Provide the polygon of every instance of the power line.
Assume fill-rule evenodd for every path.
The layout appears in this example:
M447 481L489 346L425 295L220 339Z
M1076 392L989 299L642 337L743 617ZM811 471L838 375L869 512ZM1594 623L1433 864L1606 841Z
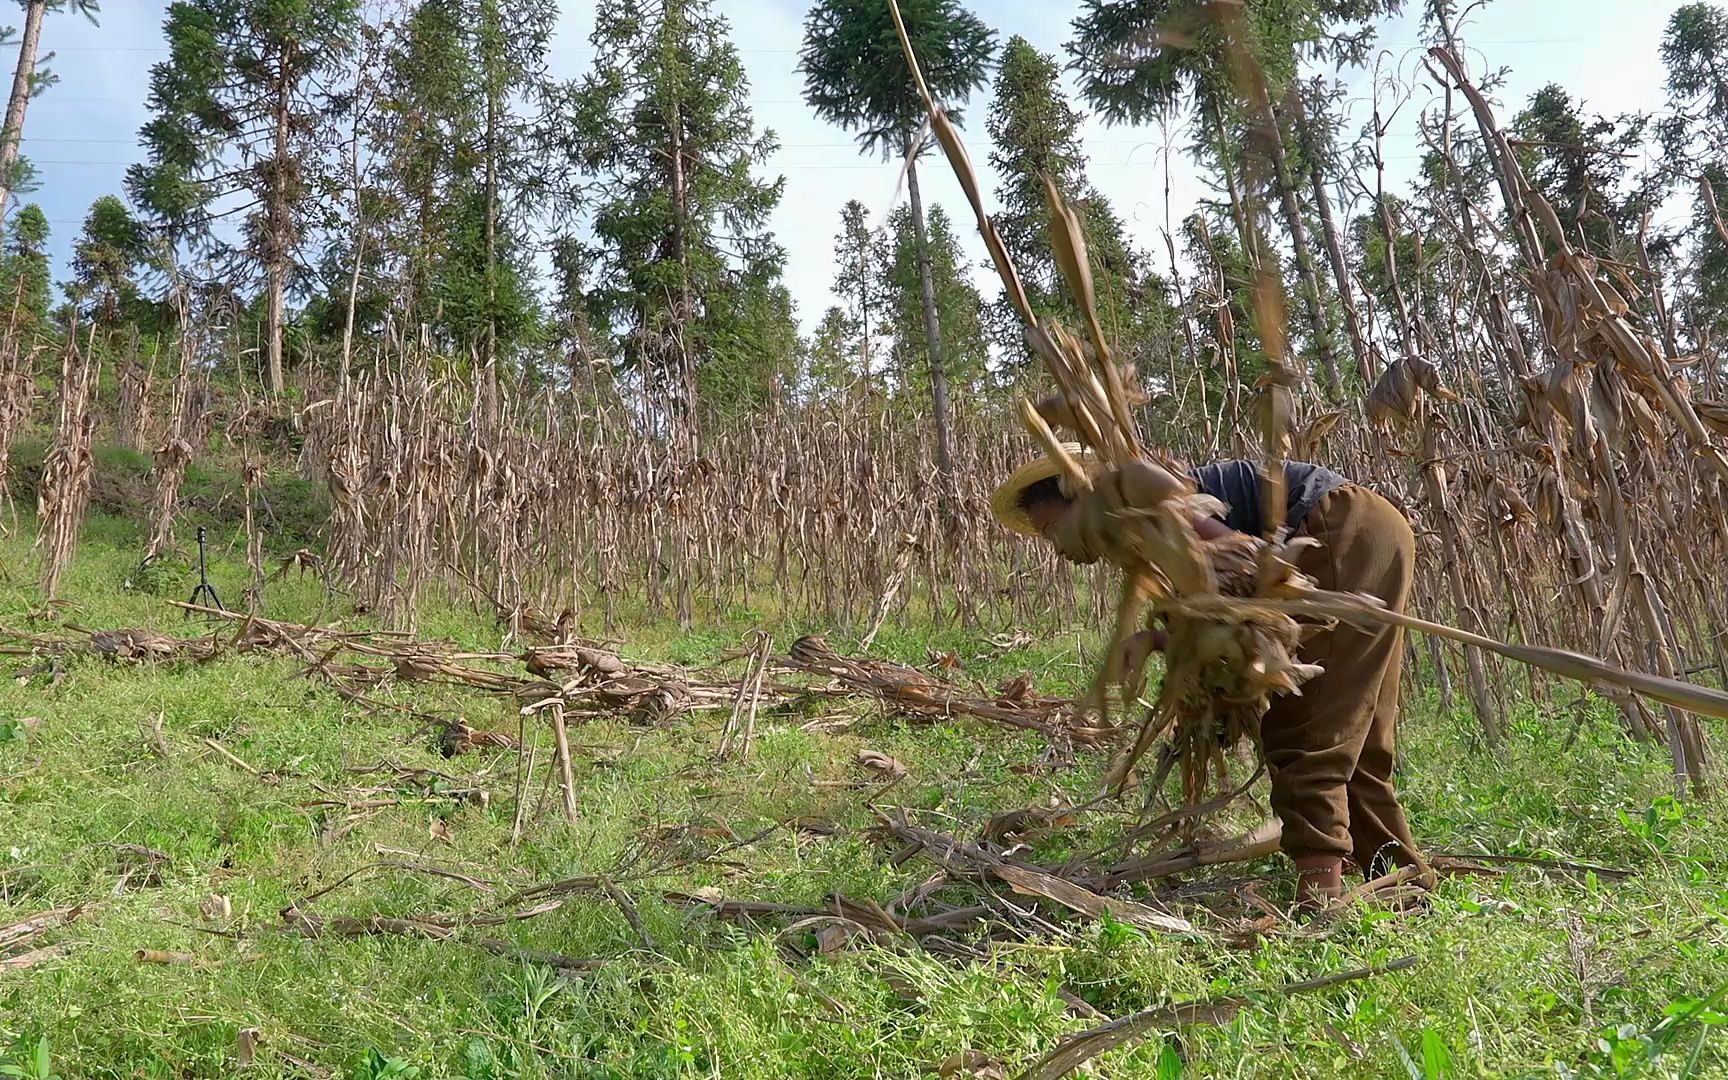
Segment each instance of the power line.
M801 164L797 163L777 163L772 167L777 170L803 171L818 170L843 170L876 171L897 167L897 162ZM73 160L31 159L32 164L80 167L104 167L127 166L141 163L141 159L123 160ZM1156 162L1124 160L1120 161L1091 161L1087 167L1091 169L1104 168L1155 167ZM1402 161L1421 160L1426 156L1421 154L1389 155L1383 157L1389 161Z
M1489 38L1475 38L1464 35L1461 39L1463 43L1471 46L1592 44L1598 39L1580 37L1544 37L1493 39ZM143 53L168 54L172 50L166 45L143 46L82 45L58 47L51 51L58 53ZM735 48L736 52L743 55L799 55L804 51L800 48ZM551 47L547 53L552 56L581 54L594 55L598 51L591 45ZM0 44L0 48L16 48L18 42Z

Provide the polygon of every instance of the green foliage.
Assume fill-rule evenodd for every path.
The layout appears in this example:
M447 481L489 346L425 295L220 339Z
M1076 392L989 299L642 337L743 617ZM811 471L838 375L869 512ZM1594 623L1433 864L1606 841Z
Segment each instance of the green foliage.
M982 298L965 269L965 258L951 219L939 205L929 211L928 240L935 299L948 378L955 387L981 387L989 374L989 342L984 327ZM927 385L926 374L930 365L917 257L916 223L909 207L901 207L889 217L890 245L887 258L881 265L881 288L887 299L888 326L893 335L892 366L900 392L921 403L926 399L912 388Z
M1718 208L1728 208L1728 131L1721 118L1728 113L1728 13L1719 4L1700 2L1683 5L1672 14L1660 53L1667 68L1668 111L1657 127L1671 177L1687 189L1693 200L1691 268L1679 306L1695 340L1722 335L1728 328L1728 245L1719 232L1718 216L1710 211L1698 183L1703 179L1714 187Z
M1672 13L1660 50L1665 67L1670 113L1659 125L1659 133L1677 171L1705 160L1728 160L1728 132L1724 131L1720 119L1728 113L1728 11L1715 2L1694 2L1683 5Z
M142 564L129 573L122 582L122 588L157 598L182 599L189 594L196 583L195 568L187 559L172 555L167 555Z
M835 239L835 272L833 290L845 305L843 313L849 334L855 335L856 371L866 376L880 363L878 345L888 299L883 293L876 262L880 253L879 241L867 226L868 211L861 202L853 198L842 207L840 232Z
M144 228L118 196L108 195L95 200L86 216L81 235L74 243L72 258L73 281L63 286L70 300L81 308L85 316L104 326L112 326L123 319L143 314L147 306L140 292L137 277L140 266L147 258L148 244Z
M908 151L908 144L926 116L887 5L873 0L820 0L807 12L799 69L805 75L805 99L821 119L856 132L862 151L879 153L885 160ZM965 99L984 84L993 49L993 32L956 0L909 0L898 7L927 85L955 125L961 124Z
M487 197L483 187L469 187L453 208L449 244L438 264L430 294L447 347L460 357L476 353L491 332L507 355L534 343L541 326L540 306L532 284L528 250L507 221L496 221L491 259L486 241Z
M796 365L790 298L777 282L784 254L765 224L782 196L784 180L762 181L752 173L778 146L772 132L757 130L748 99L749 85L725 19L714 13L710 0L664 0L647 6L610 0L597 11L594 67L573 95L582 164L598 178L592 221L598 255L591 267L590 314L601 334L619 339L625 369L640 379L671 418L689 416L703 391L714 392L713 408L730 409L765 401L774 378L789 378Z
M1648 118L1636 116L1615 119L1583 116L1579 105L1559 86L1551 83L1533 94L1526 108L1513 120L1513 132L1526 143L1517 150L1521 166L1532 187L1551 203L1563 224L1582 236L1588 250L1636 263L1638 254L1632 248L1644 215L1657 207L1663 193L1655 173L1639 179L1631 176L1632 164L1644 144Z
M384 25L378 107L369 124L369 141L381 157L370 181L379 201L379 225L383 244L392 254L398 301L410 322L426 322L437 310L431 298L440 266L454 245L456 188L473 186L483 121L475 54L464 11L455 0L425 0L412 6L405 18Z
M151 160L128 169L127 182L132 198L174 238L211 244L210 215L216 200L238 185L261 201L274 197L282 201L287 218L265 221L262 208L251 215L255 235L246 253L259 263L299 250L309 202L320 190L318 138L341 105L324 80L335 75L351 50L359 20L358 0L177 0L169 6L163 29L171 58L152 66L150 97L152 117L139 133ZM277 124L285 125L286 137L277 144Z
M1084 98L1111 123L1147 123L1168 118L1188 102L1202 115L1221 115L1232 110L1234 98L1224 59L1224 38L1209 0L1085 0L1069 46ZM1273 101L1297 74L1300 57L1324 57L1339 65L1363 63L1372 49L1376 19L1399 12L1404 0L1248 0L1242 28L1267 78ZM1173 34L1181 38L1180 48L1163 44Z
M0 1061L0 1076L14 1080L60 1080L59 1074L53 1071L48 1037L44 1035L37 1040L33 1046L20 1049L15 1057Z
M800 379L799 390L801 397L808 401L820 401L832 399L844 388L857 382L862 376L862 359L858 346L861 336L857 325L839 306L830 306L812 334L807 351L805 368Z
M1139 256L1126 241L1121 223L1108 201L1085 178L1086 159L1080 137L1081 114L1068 103L1059 84L1060 72L1054 57L1039 52L1026 39L1016 36L1004 48L987 125L993 144L990 159L1002 180L995 193L1002 210L995 216L999 231L1016 265L1030 305L1041 316L1057 316L1075 330L1082 329L1079 311L1063 285L1050 242L1045 177L1081 216L1100 318L1117 354L1132 364L1167 346L1169 326L1147 327L1140 308L1148 301ZM1032 360L1023 343L1021 323L1004 294L991 305L992 332L999 346L1023 365ZM1149 338L1134 332L1143 328L1154 331Z
M399 1057L387 1056L374 1049L369 1049L352 1071L350 1075L353 1080L415 1080L422 1075L422 1069Z
M728 415L783 404L800 369L802 345L793 316L793 301L775 266L772 273L759 273L738 278L716 294L708 304L703 328L710 354L697 368L698 393L705 407Z
M0 250L0 309L9 312L16 308L21 328L27 333L45 331L48 325L51 296L50 274L47 251L50 227L46 216L38 204L31 203L23 206L13 215L5 236L4 248Z
M163 29L171 57L151 67L150 118L139 133L150 159L127 169L127 189L133 200L158 225L172 248L188 243L233 267L224 280L231 286L248 284L240 269L263 283L264 365L272 391L282 390L287 297L300 273L309 230L334 183L327 143L334 131L330 120L348 107L345 95L332 84L346 73L345 62L353 50L360 20L360 0L178 0L169 6ZM242 192L251 197L237 209L245 210L243 241L236 245L214 235L211 222L234 211L223 205Z

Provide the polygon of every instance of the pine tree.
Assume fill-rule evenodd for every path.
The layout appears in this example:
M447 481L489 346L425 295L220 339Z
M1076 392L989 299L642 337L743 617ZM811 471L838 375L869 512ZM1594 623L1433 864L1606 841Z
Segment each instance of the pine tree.
M101 197L93 203L85 219L82 233L73 246L72 261L73 280L62 287L69 298L85 317L102 326L112 326L137 310L142 302L136 273L146 256L146 240L143 228L120 198L111 195Z
M1003 180L995 192L1002 209L995 218L1003 240L1015 262L1033 309L1041 315L1054 315L1078 330L1080 314L1063 287L1050 244L1044 178L1048 178L1067 203L1080 209L1101 319L1113 345L1132 361L1145 344L1124 336L1133 321L1134 294L1140 271L1109 201L1086 180L1086 160L1080 137L1081 114L1069 104L1059 85L1060 72L1054 58L1041 52L1017 35L1004 48L987 126L994 145L989 158ZM992 306L992 322L999 345L1013 355L1028 358L1016 313L1003 295Z
M1649 181L1626 191L1632 163L1644 142L1648 118L1635 116L1611 120L1599 116L1587 117L1564 89L1552 83L1538 90L1513 123L1523 170L1533 188L1543 195L1587 250L1637 262L1636 251L1627 251L1624 243L1637 235L1642 216L1660 202L1660 190Z
M367 133L374 160L368 184L379 204L383 237L394 270L400 315L412 328L428 327L435 342L460 358L474 357L490 381L527 353L543 329L531 271L530 226L544 207L545 144L549 131L564 121L548 111L555 87L548 70L549 47L557 12L552 0L417 0L402 17L383 25L377 110Z
M8 325L27 342L31 335L45 333L49 327L50 275L47 251L50 229L47 217L36 203L23 205L15 215L0 255L0 299Z
M783 191L783 179L765 183L751 173L777 146L772 132L757 130L748 100L748 82L725 20L713 12L710 0L658 0L646 5L610 0L596 13L595 64L576 96L583 165L597 178L593 228L599 251L591 297L597 329L620 340L625 368L638 375L667 423L694 434L698 404L703 390L718 394L714 408L737 407L766 400L768 372L790 374L790 300L777 285L784 254L765 226Z
M481 136L482 225L484 304L485 319L480 361L488 372L494 372L500 338L521 339L538 318L524 318L531 306L523 302L530 292L518 235L524 214L533 208L538 191L536 149L542 135L537 118L512 115L509 106L513 98L528 97L531 103L548 89L547 55L557 14L556 0L476 0L479 9L472 14L479 35L477 52L484 108Z
M387 202L385 241L397 262L398 302L401 316L410 327L433 322L436 308L431 295L456 224L454 188L471 183L482 120L475 90L480 81L459 0L421 0L402 19L385 24L380 102L369 138L375 158L371 183Z
M53 59L53 55L39 56L40 35L45 14L68 11L82 14L95 25L100 8L96 0L20 0L25 12L25 26L19 41L20 48L3 127L0 131L0 217L4 214L11 195L17 191L32 190L36 171L18 155L29 101L57 82L59 78L44 66ZM8 31L0 34L0 44L10 35Z
M876 341L881 333L883 299L881 295L879 270L874 264L878 242L867 226L867 212L862 203L853 198L844 205L841 212L841 230L835 240L835 273L833 292L844 299L845 307L841 314L847 321L848 339L854 343L853 372L868 380L876 354Z
M798 393L801 400L820 402L835 399L844 388L857 383L859 375L858 326L845 310L836 305L828 307L813 333L808 347L804 369L799 378ZM870 267L873 278L876 268Z
M1265 76L1269 98L1240 115L1228 70L1225 35L1218 13L1225 9L1206 0L1086 0L1069 49L1081 77L1082 94L1110 123L1163 121L1190 104L1205 136L1196 146L1203 158L1211 158L1227 182L1238 234L1248 237L1229 148L1235 144L1232 127L1260 133L1256 144L1270 161L1268 198L1275 197L1295 258L1308 330L1328 391L1336 398L1341 392L1329 320L1302 209L1299 175L1288 149L1293 143L1285 91L1295 82L1302 56L1324 56L1340 64L1362 63L1373 41L1373 19L1399 11L1404 0L1248 0L1236 24Z
M893 338L893 361L901 397L924 406L930 401L914 388L921 385L916 373L930 368L929 341L924 332L924 268L926 264L941 335L939 346L945 359L950 385L962 390L980 390L990 375L989 339L985 331L983 298L964 270L965 258L950 218L939 205L929 214L926 244L920 246L918 226L909 207L898 208L890 217L890 257L882 263L882 281ZM921 246L928 255L920 259Z
M1722 215L1728 212L1728 127L1721 118L1728 115L1728 12L1716 3L1698 2L1683 6L1672 14L1661 51L1667 69L1668 113L1659 123L1658 131L1673 178L1694 192L1692 271L1683 300L1695 336L1719 336L1728 330L1728 224ZM1717 207L1713 210L1703 186L1710 187Z
M859 145L866 152L879 152L885 160L902 153L908 156L907 183L919 277L938 465L945 476L952 474L952 442L948 396L949 360L945 355L932 267L932 243L927 231L916 160L929 147L912 145L926 117L887 5L876 0L820 0L806 16L804 44L799 66L805 77L805 98L820 117L858 134ZM993 33L956 0L908 0L898 6L928 87L958 126L966 98L984 84L993 48Z
M152 216L174 243L183 240L222 251L228 246L214 242L209 225L235 191L247 193L245 244L233 253L263 273L266 373L271 392L283 390L283 352L287 295L297 271L314 201L334 185L328 142L334 130L328 121L344 104L329 82L352 50L359 23L358 0L178 0L169 7L163 30L172 55L152 68L150 102L153 117L140 132L151 160L128 170L128 188L135 202Z

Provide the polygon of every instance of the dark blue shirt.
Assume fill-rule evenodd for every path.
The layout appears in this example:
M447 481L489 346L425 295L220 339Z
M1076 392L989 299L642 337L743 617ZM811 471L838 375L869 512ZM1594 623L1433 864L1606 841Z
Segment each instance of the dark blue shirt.
M1262 504L1263 488L1257 461L1239 459L1211 463L1190 471L1201 492L1219 499L1228 510L1222 520L1230 529L1256 536L1264 536L1266 523ZM1287 460L1284 467L1287 500L1284 522L1290 532L1294 532L1323 496L1350 482L1340 474L1321 466Z

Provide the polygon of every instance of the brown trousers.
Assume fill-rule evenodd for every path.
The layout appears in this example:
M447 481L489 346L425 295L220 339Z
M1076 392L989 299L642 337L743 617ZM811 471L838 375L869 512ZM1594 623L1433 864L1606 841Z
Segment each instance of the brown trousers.
M1362 871L1372 873L1377 857L1402 865L1418 860L1417 848L1392 783L1403 639L1402 628L1383 626L1366 630L1340 625L1305 642L1301 659L1323 665L1324 673L1302 686L1300 694L1277 697L1262 721L1262 739L1270 772L1272 807L1283 825L1281 847L1290 856L1329 854L1350 855ZM1297 531L1322 543L1303 550L1296 565L1326 590L1367 593L1382 600L1391 610L1404 611L1412 586L1416 542L1408 522L1396 508L1369 489L1352 484L1327 493L1307 516Z

